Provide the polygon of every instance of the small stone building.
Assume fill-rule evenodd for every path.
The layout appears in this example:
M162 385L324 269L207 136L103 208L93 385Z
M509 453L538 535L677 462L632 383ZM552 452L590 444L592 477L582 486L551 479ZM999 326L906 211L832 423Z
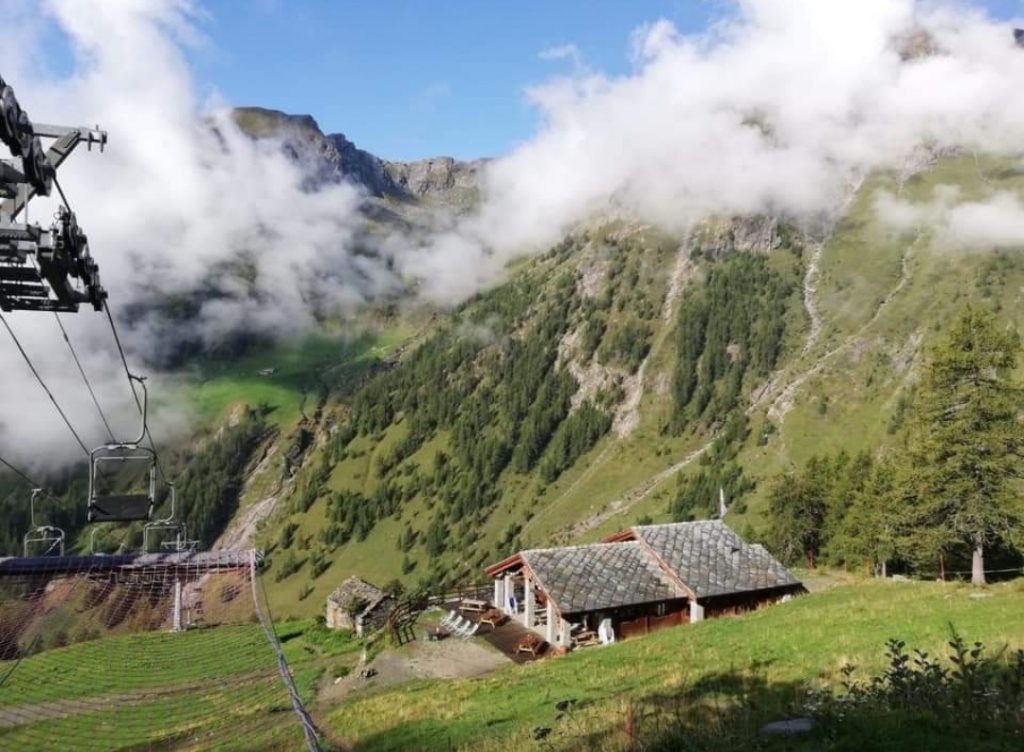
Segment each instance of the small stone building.
M395 604L395 599L375 586L356 576L352 576L346 580L327 597L325 625L332 629L348 629L360 636L374 632L385 625L388 614ZM350 615L353 603L358 603L361 607L352 619Z

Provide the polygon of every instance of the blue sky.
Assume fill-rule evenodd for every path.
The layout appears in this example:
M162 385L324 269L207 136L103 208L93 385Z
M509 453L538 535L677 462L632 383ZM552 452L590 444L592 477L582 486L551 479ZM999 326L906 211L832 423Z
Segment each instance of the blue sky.
M202 26L209 44L190 53L199 82L217 88L234 104L253 104L314 115L325 132L343 132L358 145L387 158L408 159L443 154L466 158L501 154L534 132L535 114L522 96L524 88L573 69L571 59L542 59L540 52L574 43L589 66L610 73L629 71L630 31L647 22L667 17L683 29L698 30L719 5L718 0L337 0L245 0L248 12L239 12L240 0L203 0L211 18Z
M613 75L630 71L630 36L636 28L660 19L669 19L683 32L698 32L733 5L727 0L198 0L207 15L199 24L206 41L187 51L202 95L217 91L232 104L264 106L314 116L325 132L342 132L361 147L390 159L412 159L437 155L471 158L504 154L535 131L538 117L523 95L526 87L574 70L572 59L543 57L543 51L573 44L589 68ZM1024 14L1024 0L987 0L978 2L994 16L1005 18Z
M541 52L573 43L589 67L611 74L629 72L631 31L642 25L665 17L685 32L698 31L730 5L724 0L202 0L211 17L203 27L210 44L191 53L199 81L215 87L234 104L256 104L315 116L325 132L342 132L360 146L389 159L409 159L442 154L465 158L502 154L530 136L536 126L536 115L523 96L524 88L573 69L571 59L542 59ZM993 15L1006 17L1021 13L1023 0L988 0L985 4Z

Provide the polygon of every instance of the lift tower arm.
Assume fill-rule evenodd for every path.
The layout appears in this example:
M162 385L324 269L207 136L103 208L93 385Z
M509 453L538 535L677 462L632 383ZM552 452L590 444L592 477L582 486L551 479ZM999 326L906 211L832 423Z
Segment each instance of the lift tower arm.
M107 295L100 282L98 269L89 252L88 241L69 208L62 207L54 224L47 230L36 224L14 222L34 196L50 194L56 178L56 170L79 144L96 145L102 150L107 140L106 132L98 129L33 124L18 102L12 88L0 76L0 139L10 151L13 159L0 162L0 311L27 310L69 312L77 311L80 303L90 303L95 310L101 310ZM47 150L43 150L41 137L54 140Z

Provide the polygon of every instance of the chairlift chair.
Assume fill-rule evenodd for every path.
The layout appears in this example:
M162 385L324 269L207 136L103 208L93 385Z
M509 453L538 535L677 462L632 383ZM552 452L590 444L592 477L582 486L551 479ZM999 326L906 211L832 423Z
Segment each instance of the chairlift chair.
M143 378L129 374L130 379L142 386L143 398L140 435L133 441L109 443L96 448L90 454L88 511L87 522L126 522L151 520L155 504L157 462L155 449L140 446L147 433L146 419L148 404L148 396ZM102 475L103 468L115 465L124 467L126 463L136 467L142 466L147 468L147 491L140 493L102 493L96 480Z
M176 500L174 484L169 482L171 506L167 517L149 522L143 527L143 553L150 553L150 537L157 539L160 533L170 533L174 536L173 540L160 542L160 548L177 551L181 549L182 542L188 539L183 521L175 521L175 514Z
M175 539L162 541L159 546L164 550L176 553L190 553L195 551L198 547L199 541L194 539L188 539L186 529L184 523L181 523L179 532Z
M25 535L23 539L23 550L25 558L31 556L33 548L40 551L42 556L52 555L63 556L65 548L65 534L63 530L57 527L49 525L37 525L34 516L34 506L36 498L43 490L42 489L33 489L30 501L30 516L31 528Z

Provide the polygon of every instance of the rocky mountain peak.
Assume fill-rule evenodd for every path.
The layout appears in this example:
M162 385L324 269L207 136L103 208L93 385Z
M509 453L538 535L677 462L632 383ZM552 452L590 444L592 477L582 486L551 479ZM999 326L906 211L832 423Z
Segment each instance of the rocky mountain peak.
M259 107L239 107L232 111L233 119L242 131L253 138L279 138L291 157L304 165L315 184L347 180L358 184L376 199L420 203L447 207L457 211L471 208L478 200L480 171L485 159L466 162L443 156L408 162L384 160L369 152L359 148L343 134L325 134L311 115L296 115Z

